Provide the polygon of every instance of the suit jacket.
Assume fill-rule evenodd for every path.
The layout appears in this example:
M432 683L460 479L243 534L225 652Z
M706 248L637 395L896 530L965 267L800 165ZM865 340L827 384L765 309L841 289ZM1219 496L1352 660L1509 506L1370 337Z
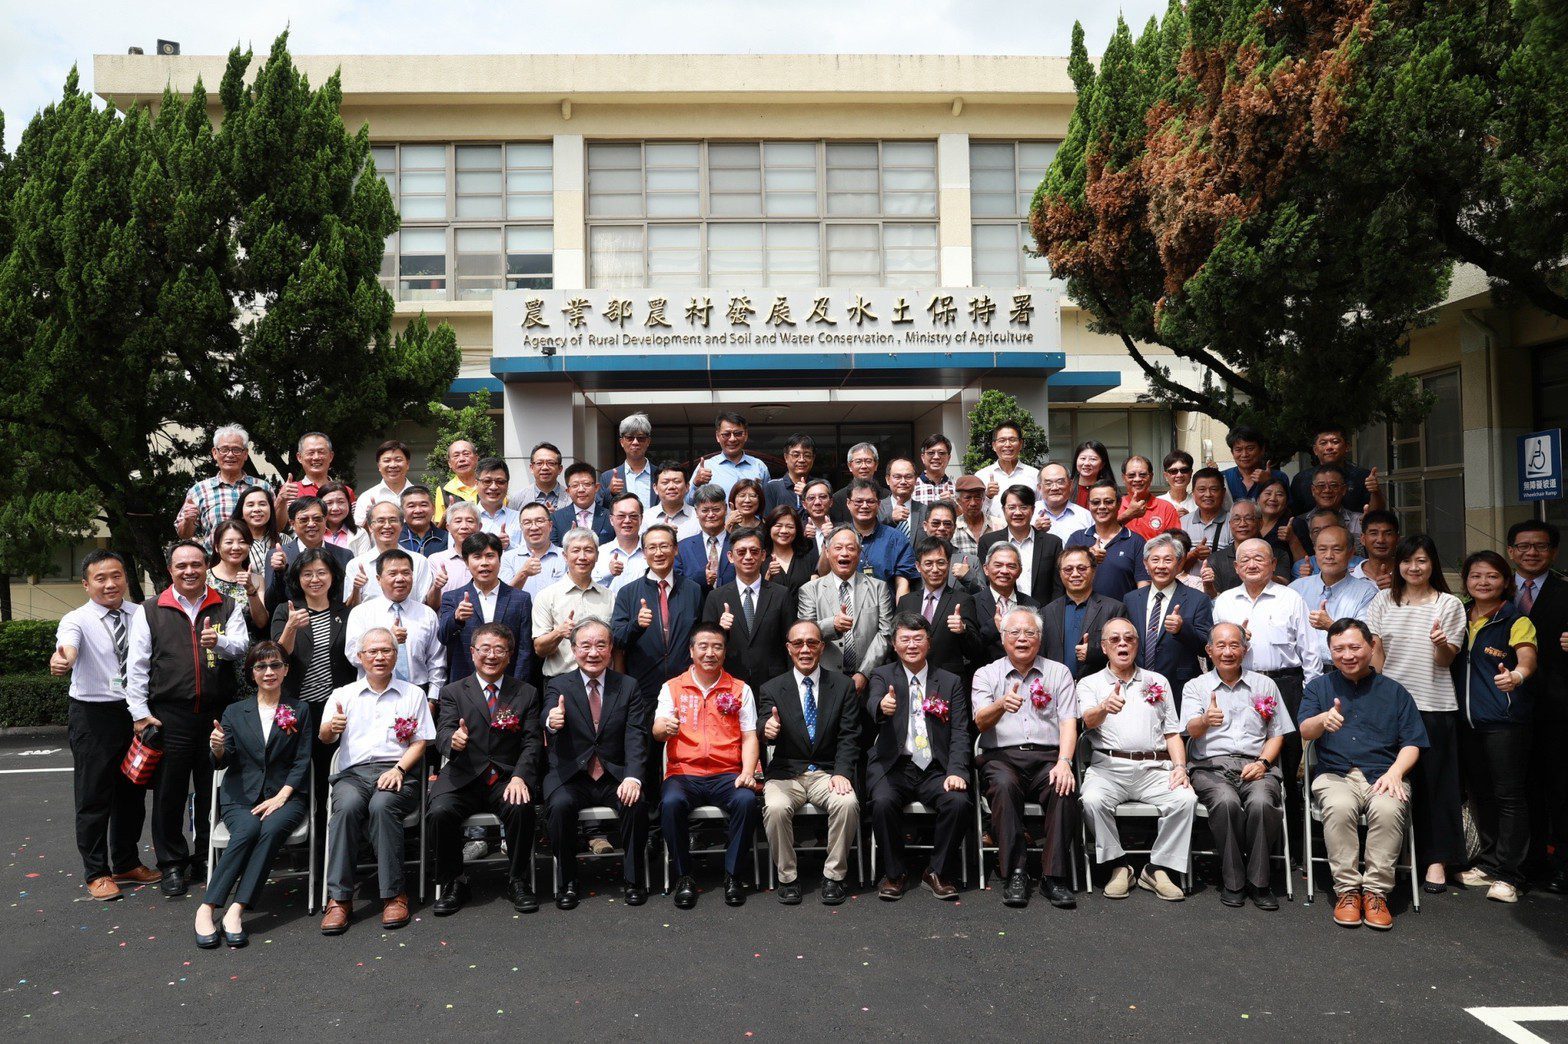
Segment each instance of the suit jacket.
M734 616L734 622L728 634L724 669L733 676L751 685L754 692L763 683L789 670L790 664L785 651L786 636L797 617L795 592L764 579L760 584L752 626L747 626L742 606L738 581L723 585L710 592L704 601L701 618L704 623L718 623L727 604Z
M1044 533L1035 531L1030 596L1040 605L1047 604L1062 594L1057 567L1057 557L1063 548L1062 539L1048 532ZM983 564L991 547L1008 539L1007 529L1003 529L983 535L978 544L978 557Z
M997 604L987 583L974 598L975 610L978 622L981 647L980 657L976 662L983 665L1000 658L1005 654L1002 648L1000 631L996 623ZM1017 607L1039 609L1041 603L1032 597L1015 590L1014 599Z
M874 732L870 740L866 782L869 789L894 768L900 757L904 757L910 719L909 706L908 672L900 661L880 666L869 676L865 704ZM949 711L946 721L930 712L925 715L932 756L932 766L945 774L969 779L973 742L969 695L963 682L951 673L932 666L928 669L925 694L928 698L940 698L948 703ZM899 708L891 718L883 716L880 705L890 685L893 689Z
M1108 661L1098 640L1102 627L1111 619L1128 618L1127 607L1120 601L1091 592L1088 599L1083 628L1066 644L1066 660L1060 659L1058 651L1063 648L1065 615L1068 599L1065 594L1041 609L1043 624L1041 654L1047 658L1063 662L1075 679L1089 677L1106 667ZM1090 636L1085 663L1079 664L1074 651L1085 630ZM1003 654L998 645L998 658Z
M940 593L931 624L931 644L928 658L932 666L962 679L970 673L981 652L980 627L973 598L960 588L948 584ZM906 611L921 615L926 588L922 581L917 590L912 590L896 603L895 613ZM964 628L961 634L952 632L947 623L956 606Z
M471 581L463 587L443 592L438 619L438 634L447 651L448 679L455 681L475 673L470 651L474 632L485 622L480 613L478 589ZM512 632L514 643L513 656L505 673L513 677L527 678L531 669L533 657L532 620L532 598L524 591L499 582L493 622L501 624ZM465 595L471 597L474 613L466 622L457 621L456 612Z
M231 704L224 710L221 721L224 731L224 755L219 767L227 769L221 787L220 807L241 806L247 809L277 794L286 784L302 794L309 771L313 740L309 713L301 701L284 695L278 706L288 706L295 714L297 724L291 733L274 724L264 742L261 728L259 702L254 697Z
M801 693L791 671L764 684L758 696L758 720L765 723L776 707L779 711L780 729L764 775L769 779L788 779L804 774L812 763L822 770L854 780L860 757L860 716L862 712L853 684L848 677L836 671L820 669L816 689L817 720L815 741L808 738Z
M642 779L646 764L649 736L635 682L626 675L607 670L602 677L600 728L595 731L581 672L575 669L547 680L541 708L542 722L564 697L566 723L560 732L545 734L545 747L548 763L542 786L543 797L580 776L587 783L591 759L597 755L607 777L618 783L630 778Z
M1204 652L1212 625L1212 601L1205 595L1178 581L1174 583L1169 605L1162 607L1162 613L1167 616L1179 606L1182 626L1176 634L1170 634L1161 629L1158 640L1151 647L1147 641L1145 623L1154 587L1137 588L1127 594L1124 599L1128 619L1138 628L1140 636L1138 666L1164 675L1171 683L1175 695L1179 696L1185 684L1202 673L1198 660Z
M909 536L912 543L920 538L930 504L912 501L908 505L910 511L909 520L910 527ZM877 522L898 528L892 519L893 498L889 495L882 498L878 504Z
M649 573L623 586L616 595L611 627L616 648L625 654L624 671L634 679L639 697L647 704L649 727L658 690L664 682L681 674L690 667L690 631L701 613L702 593L700 584L671 573L668 597L670 612L667 638L660 606L658 583ZM637 619L644 599L652 613L654 622L647 628L638 626Z
M892 603L888 584L861 573L852 576L853 626L849 634L853 635L857 670L865 673L887 660L891 639ZM844 639L834 628L833 621L840 607L839 578L831 572L806 583L797 594L797 619L819 622L827 646L823 655L823 669L837 673L842 672Z
M1568 718L1568 655L1562 651L1559 636L1568 629L1568 582L1550 570L1543 578L1528 617L1537 627L1539 666L1530 683L1536 686L1537 709L1536 714L1543 719L1561 721Z
M576 506L570 504L552 513L552 543L558 546L562 545L565 534L576 525ZM614 533L610 520L608 508L596 500L593 509L590 527L601 544L613 539Z
M270 564L270 554L262 587L267 605L276 606L284 603L298 594L289 589L286 578L287 567L292 565L299 556L302 550L297 538L291 538L282 544L286 560L285 570L274 571ZM346 572L354 556L352 550L330 543L325 543L321 546L338 562L341 571Z
M331 684L334 689L357 679L357 664L347 658L345 651L346 628L349 611L341 602L332 602L329 618L329 633L323 638L314 627L305 628L296 633L293 653L286 654L289 670L283 682L284 695L297 699L307 670L311 661L316 640L326 640L330 645ZM289 613L288 602L280 602L273 610L270 628L270 639L277 641L285 628Z
M679 542L674 569L675 574L695 582L704 592L709 589L706 580L707 551L704 534L700 532ZM727 556L729 544L728 535L724 534L720 539L716 587L734 580L734 569Z
M518 719L517 730L500 731L491 727L492 720L479 676L473 674L445 685L440 692L436 745L445 760L438 779L430 788L430 798L460 789L483 777L492 766L503 777L516 776L532 787L539 776L542 743L541 698L536 687L515 677L503 676L498 685L497 710L510 709ZM469 737L465 750L453 751L450 744L461 720L466 725Z
M763 483L764 499L764 516L780 505L788 506L799 514L803 511L801 502L794 489L794 482L787 476L771 479Z

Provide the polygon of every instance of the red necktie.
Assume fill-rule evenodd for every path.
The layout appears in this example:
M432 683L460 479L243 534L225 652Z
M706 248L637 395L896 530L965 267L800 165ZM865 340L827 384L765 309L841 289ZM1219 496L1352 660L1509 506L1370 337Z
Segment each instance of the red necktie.
M484 688L488 712L492 721L494 718L498 702L498 691L496 685L492 683L487 683ZM499 774L492 764L488 772L487 785L493 785L499 778Z
M1519 607L1523 613L1527 614L1532 610L1535 598L1533 590L1536 581L1532 580L1525 580L1522 593L1519 600Z
M591 679L588 684L588 702L596 737L599 729L602 706L599 683L599 679ZM597 781L605 774L603 767L596 753L590 761L589 768L590 779Z
M670 609L668 595L669 584L667 580L659 580L659 601L662 631L666 645L668 644L670 627Z

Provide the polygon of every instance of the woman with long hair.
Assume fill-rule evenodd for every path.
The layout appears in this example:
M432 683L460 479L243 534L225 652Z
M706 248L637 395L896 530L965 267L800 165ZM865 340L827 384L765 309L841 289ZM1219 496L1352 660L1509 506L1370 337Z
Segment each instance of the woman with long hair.
M1465 850L1461 816L1457 739L1458 704L1451 670L1465 637L1465 611L1458 598L1448 591L1435 544L1425 533L1403 537L1395 551L1395 568L1389 589L1379 591L1368 607L1366 622L1373 633L1373 667L1404 686L1420 710L1430 746L1422 751L1412 777L1411 811L1419 862L1425 869L1423 889L1433 894L1446 890L1447 866L1464 862Z
M263 488L253 487L242 493L231 515L231 519L245 523L251 537L250 558L250 571L259 578L265 575L268 559L274 550L280 546L280 528L276 517L274 500Z
M1107 450L1103 443L1093 440L1087 440L1079 444L1074 451L1069 490L1070 500L1087 509L1089 492L1096 484L1109 484L1116 487L1116 476Z
M816 575L819 557L813 541L803 536L798 517L793 509L781 504L768 513L765 520L765 545L768 555L764 578L789 589L793 594L806 582Z
M1279 476L1270 476L1264 480L1257 492L1256 501L1259 512L1259 537L1267 541L1274 551L1277 562L1295 564L1289 542L1290 525L1291 521L1289 488ZM1293 578L1299 574L1293 567L1281 572L1288 572Z

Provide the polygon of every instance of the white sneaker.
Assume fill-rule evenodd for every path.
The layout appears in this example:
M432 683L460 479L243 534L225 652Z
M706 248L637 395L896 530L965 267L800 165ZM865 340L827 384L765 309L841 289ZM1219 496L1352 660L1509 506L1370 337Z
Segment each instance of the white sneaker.
M1465 885L1471 887L1477 887L1492 884L1493 880L1487 873L1479 868L1472 868L1461 872L1458 879Z
M1487 895L1487 899L1507 903L1518 903L1518 891L1515 886L1503 881L1497 880L1492 883Z
M1105 897L1113 899L1124 899L1130 894L1133 876L1131 868L1125 865L1117 867L1113 872L1103 891Z

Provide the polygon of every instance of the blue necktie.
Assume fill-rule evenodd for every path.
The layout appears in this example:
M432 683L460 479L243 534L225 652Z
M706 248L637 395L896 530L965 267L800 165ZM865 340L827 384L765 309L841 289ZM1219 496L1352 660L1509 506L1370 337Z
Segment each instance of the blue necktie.
M1161 636L1163 628L1163 617L1162 608L1164 600L1163 592L1156 591L1150 616L1146 626L1147 630L1146 636L1144 662L1146 666L1152 665L1155 648Z
M809 741L814 745L817 729L817 707L814 692L814 684L810 678L805 678L804 683L805 690L804 713ZM817 766L813 764L808 764L807 771L816 771Z
M397 657L394 672L394 678L411 683L411 666L408 646L406 640L397 645ZM401 603L393 603L391 607L395 626L402 626L403 620L403 615Z

